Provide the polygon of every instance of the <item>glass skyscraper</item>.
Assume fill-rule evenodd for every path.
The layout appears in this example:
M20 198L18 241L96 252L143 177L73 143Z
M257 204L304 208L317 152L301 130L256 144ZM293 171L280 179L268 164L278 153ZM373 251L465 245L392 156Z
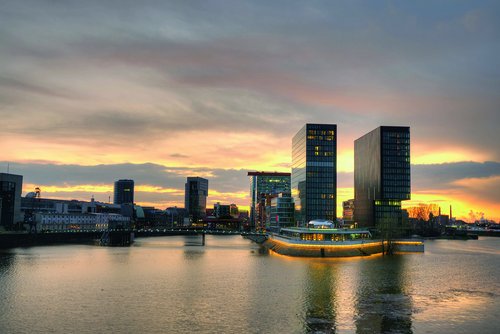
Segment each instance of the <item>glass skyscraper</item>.
M134 181L127 179L120 179L114 183L114 204L129 204L134 203Z
M307 124L293 137L292 144L292 173L291 177L292 195L295 205L296 221L299 225L303 226L311 220L318 219L323 219L335 221L336 217L336 202L337 194L336 190L337 182L336 166L337 160L337 128L336 124Z
M206 207L208 192L208 186L209 184L207 179L199 177L188 177L185 186L185 207L192 223L198 223L198 221L206 216Z
M282 172L263 172L248 172L248 176L250 177L250 195L251 199L250 214L250 223L252 228L265 226L266 221L266 197L269 195L276 195L280 193L290 193L290 173Z
M370 227L377 227L381 232L390 230L394 231L403 229L402 220L401 201L410 199L411 194L410 163L410 127L382 126L356 140L354 149L355 157L354 185L355 189L355 204L354 217L359 226Z

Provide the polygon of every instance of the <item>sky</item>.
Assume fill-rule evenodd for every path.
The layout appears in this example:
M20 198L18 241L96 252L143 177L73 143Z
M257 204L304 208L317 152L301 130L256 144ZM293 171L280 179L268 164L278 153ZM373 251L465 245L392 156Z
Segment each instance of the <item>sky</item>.
M203 176L210 182L208 203L235 203L245 210L249 204L248 170L290 171L292 136L306 123L332 123L338 125L338 214L342 201L353 197L353 140L381 125L411 126L412 199L405 206L435 202L447 213L452 204L454 216L468 220L482 217L500 221L500 13L499 1L193 1L82 1L4 0L0 5L0 170L24 175L24 194L39 186L43 197L109 200L115 179L132 178L136 183L136 202L161 208L184 205L184 184L187 176Z

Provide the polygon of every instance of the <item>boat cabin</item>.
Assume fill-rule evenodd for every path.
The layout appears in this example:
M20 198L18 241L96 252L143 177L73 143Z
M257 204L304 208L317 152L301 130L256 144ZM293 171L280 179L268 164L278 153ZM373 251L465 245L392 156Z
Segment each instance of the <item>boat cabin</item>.
M313 241L352 241L366 239L371 239L372 237L371 233L366 229L329 228L323 226L326 225L318 225L322 227L314 228L282 228L280 235L289 239Z

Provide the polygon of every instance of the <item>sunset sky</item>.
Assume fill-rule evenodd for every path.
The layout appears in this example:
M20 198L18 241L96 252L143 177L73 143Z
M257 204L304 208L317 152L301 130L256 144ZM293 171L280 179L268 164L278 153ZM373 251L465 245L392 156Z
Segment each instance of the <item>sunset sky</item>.
M500 221L500 2L496 1L201 1L5 1L0 3L0 170L24 175L24 193L41 186L43 197L107 200L112 194L114 180L131 177L136 183L136 202L161 208L184 205L184 184L187 176L202 176L210 179L209 202L235 203L245 209L249 204L248 170L290 171L292 136L306 123L333 123L338 125L338 213L343 200L353 197L353 140L381 125L411 126L412 202L405 204L436 203L447 213L451 203L454 215L469 220L472 215Z

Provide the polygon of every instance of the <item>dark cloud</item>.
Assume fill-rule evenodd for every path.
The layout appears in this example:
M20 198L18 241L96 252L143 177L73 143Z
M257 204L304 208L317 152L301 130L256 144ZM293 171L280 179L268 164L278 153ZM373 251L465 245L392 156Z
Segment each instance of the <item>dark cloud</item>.
M42 85L38 84L32 82L24 81L18 78L12 78L0 76L0 88L3 95L7 96L16 93L22 93L25 97L27 93L28 94L34 94L43 95L52 98L58 98L73 99L78 98L78 94L70 93L64 89L54 89L48 88ZM0 96L0 102L2 99L1 94Z
M10 163L10 172L23 175L25 184L31 184L42 187L42 196L51 197L89 200L93 195L96 200L107 201L113 197L112 186L114 181L121 178L135 179L136 188L135 201L152 204L160 208L175 205L183 205L184 197L184 186L187 176L201 176L209 179L209 199L236 203L240 205L249 205L248 196L242 198L234 193L246 195L249 191L249 181L246 170L207 168L171 167L151 163L139 164L121 164L86 166L74 165L60 165L52 163L33 162L29 163ZM495 204L500 202L500 162L461 162L455 163L428 165L412 165L412 192L423 194L449 194L460 199L467 198L482 202ZM108 185L110 192L97 192L78 190L70 192L57 190L44 193L44 188L54 186L63 188L81 185ZM337 188L353 188L353 172L338 172L337 177ZM154 188L141 191L139 186L150 186ZM6 166L8 162L0 162L0 166ZM25 188L25 192L33 190Z
M412 184L415 189L447 189L456 187L453 182L464 179L479 178L487 178L496 176L500 176L500 163L498 162L488 161L483 163L475 162L463 162L438 164L420 165L412 165ZM497 196L500 200L500 191Z
M500 68L500 3L493 1L388 2L274 1L204 1L194 5L188 1L33 1L6 1L0 5L0 110L3 141L23 134L36 142L76 143L81 146L120 151L147 145L153 147L155 139L172 138L183 132L191 132L209 141L206 131L278 139L267 147L289 145L291 137L306 122L338 123L340 147L351 147L354 139L382 124L411 125L412 142L436 150L454 148L483 153L488 159L500 161L500 149L498 143ZM208 174L212 188L223 192L248 191L247 171L218 168L173 168L155 164L126 164L87 166L36 163L11 165L25 175L25 182L44 185L110 184L117 178L134 178L137 183L182 189L187 175ZM413 190L462 188L453 182L467 178L484 178L499 175L497 162L437 164L413 166ZM188 159L181 147L162 147L157 156ZM218 150L231 157L251 151L229 142ZM352 187L352 173L338 173L339 187ZM495 187L485 187L474 195L497 198ZM137 194L161 199L169 194ZM279 169L290 167L286 162L272 166Z
M210 128L231 131L251 130L278 133L286 118L293 126L284 130L288 136L305 121L343 122L347 124L365 123L370 128L383 123L411 124L418 139L437 138L443 143L463 142L470 150L481 145L495 159L500 155L497 148L486 138L500 121L498 112L500 76L497 55L500 50L499 35L498 4L490 1L458 4L454 1L431 5L416 3L389 3L368 5L355 2L332 3L328 2L305 3L298 1L250 3L210 1L203 5L149 1L144 3L120 2L120 6L99 2L28 2L5 3L1 12L3 67L17 88L32 92L67 95L58 88L66 85L74 90L85 89L90 101L96 93L94 86L106 91L107 78L114 78L113 84L133 83L122 96L124 103L112 107L89 103L76 102L69 114L67 105L60 106L49 100L36 108L57 111L59 121L35 127L23 123L24 132L37 136L51 132L55 137L82 136L87 129L96 137L114 137L130 130L139 131L138 135L161 137L162 130L181 131ZM136 105L134 86L140 91L163 89L177 98L173 101L162 94L155 94L149 102L132 109L128 105ZM15 109L22 117L27 108L25 98L21 97L24 107ZM42 85L27 84L30 77ZM80 76L88 80L87 86L78 81ZM19 65L8 69L6 63Z
M189 158L189 156L187 155L182 154L178 153L172 153L174 154L169 154L169 157L176 158L180 158L184 159L185 158Z
M93 185L112 185L117 179L133 179L136 185L148 185L168 188L179 189L183 191L187 176L206 176L209 180L211 188L221 192L235 192L248 190L248 178L245 170L203 168L171 167L151 163L141 164L130 164L132 163L88 166L74 165L61 165L49 163L10 163L10 173L24 175L24 183L29 184L52 186L70 186L86 184ZM7 166L7 162L0 162L1 166Z

